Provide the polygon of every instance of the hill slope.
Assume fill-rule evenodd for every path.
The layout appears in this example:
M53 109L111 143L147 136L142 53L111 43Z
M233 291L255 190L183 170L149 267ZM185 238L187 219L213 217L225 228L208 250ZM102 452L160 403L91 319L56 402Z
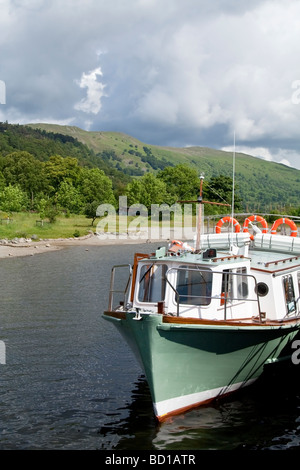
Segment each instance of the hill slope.
M72 137L91 149L97 158L106 159L106 163L111 167L133 176L140 176L146 171L156 172L168 165L186 164L205 174L206 178L222 174L228 176L232 176L232 153L202 147L176 148L162 147L145 144L132 137L125 134L113 132L93 132L85 131L76 127L45 124L31 124L31 128L40 129L49 132L62 134ZM236 153L235 178L247 211L262 211L289 206L299 207L300 201L300 171L281 164L270 162L245 154Z
M41 161L47 161L51 155L59 155L63 157L72 157L77 159L82 166L93 167L97 167L103 170L113 181L115 187L120 186L122 187L130 181L130 177L110 164L107 158L102 158L96 157L94 151L78 139L67 133L64 133L64 127L59 126L59 129L53 131L49 129L48 131L32 126L14 125L0 122L0 156L4 156L16 151L25 151L31 154L37 159Z

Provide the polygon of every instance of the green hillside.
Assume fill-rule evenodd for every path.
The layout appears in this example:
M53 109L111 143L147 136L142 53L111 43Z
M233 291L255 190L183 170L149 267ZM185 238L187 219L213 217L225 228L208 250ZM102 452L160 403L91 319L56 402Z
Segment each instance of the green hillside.
M68 136L81 143L92 151L93 156L88 159L99 166L100 162L108 168L129 176L140 176L146 172L156 172L169 165L186 164L204 173L206 178L221 175L232 176L232 153L202 147L174 148L155 146L143 143L136 139L125 134L113 132L93 132L85 131L77 127L46 124L30 124L31 128ZM236 153L235 177L246 211L262 211L294 207L300 207L300 171L281 164L270 162L241 153Z

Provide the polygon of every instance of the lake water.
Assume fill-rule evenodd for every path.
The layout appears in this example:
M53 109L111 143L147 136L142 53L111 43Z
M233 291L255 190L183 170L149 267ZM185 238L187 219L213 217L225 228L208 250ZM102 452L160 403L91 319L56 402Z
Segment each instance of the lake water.
M0 364L0 450L69 450L178 450L205 450L300 449L300 365L291 367L287 371L275 370L253 386L227 401L192 411L159 425L154 418L147 383L135 359L115 328L101 316L107 306L111 265L131 262L134 251L147 252L153 251L152 245L124 246L74 247L35 256L0 260L1 299L0 304L0 338L6 345L6 364Z

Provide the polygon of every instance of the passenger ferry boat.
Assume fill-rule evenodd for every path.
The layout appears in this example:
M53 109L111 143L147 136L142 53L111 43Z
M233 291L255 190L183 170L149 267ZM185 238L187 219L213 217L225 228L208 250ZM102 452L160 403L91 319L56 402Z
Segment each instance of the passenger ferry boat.
M267 223L263 217L253 215L245 220L243 227L232 217L221 218L216 227L216 233L200 235L200 246L193 247L179 241L174 241L167 247L160 247L151 255L136 253L132 265L127 266L129 276L123 292L125 298L115 306L115 295L121 286L114 286L115 272L125 266L113 267L112 272L109 305L103 317L113 323L131 347L142 366L150 388L155 416L161 422L171 415L179 413L226 395L254 382L262 374L265 365L278 360L300 329L300 239L297 235L297 225L289 218L278 219L269 230ZM277 235L277 228L282 224L289 224L290 235ZM223 232L227 222L232 224L234 232ZM249 234L249 223L256 229L256 234Z

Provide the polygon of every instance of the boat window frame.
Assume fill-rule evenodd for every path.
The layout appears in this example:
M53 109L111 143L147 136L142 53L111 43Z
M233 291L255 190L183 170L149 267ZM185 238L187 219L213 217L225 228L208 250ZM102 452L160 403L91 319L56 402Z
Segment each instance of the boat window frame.
M141 263L139 271L139 276L137 284L138 284L138 288L136 296L136 300L140 303L147 304L156 304L165 301L167 281L166 280L166 273L168 268L167 264L162 262L160 263L155 262L147 261L149 262ZM159 288L159 282L152 291L153 287L152 280L156 283L161 280L160 285L161 292L160 299L153 296L156 294L156 289ZM155 278L155 273L151 274L151 270L155 267L162 270L159 277ZM140 295L142 292L142 287L141 285L142 281L145 281L146 277L149 273L149 280L145 290L145 282L143 285L143 289L142 300ZM145 268L144 273L143 268ZM148 290L148 293L145 291Z
M181 265L174 269L178 270L177 271L175 292L179 300L178 304L183 306L198 307L207 307L211 304L212 296L213 277L213 273L212 269L205 267L205 269L201 269L196 265ZM208 291L205 296L203 295L193 295L187 293L186 296L187 300L194 298L199 298L209 300L204 303L195 303L183 302L179 299L185 296L178 291L178 285L179 273L196 273L200 274L205 273L210 275L210 282L208 287ZM187 286L188 290L190 285L190 293L196 285L196 282L191 284L182 284L182 286ZM208 282L203 278L204 282L200 284L205 284ZM204 288L207 289L207 286Z
M257 309L259 321L262 321L262 315L259 296L257 294L257 281L255 276L246 270L246 274L244 274L245 277L252 280L251 284L248 282L248 290L249 294L247 298L241 299L233 298L234 301L236 301L234 305L243 302L255 302L257 305ZM167 281L171 289L173 290L175 298L175 303L177 307L177 316L180 317L180 308L179 308L182 304L178 302L179 295L175 287L170 281L169 277L174 271L178 271L182 268L179 266L175 266L168 269L166 276ZM211 300L213 301L217 300L219 303L222 299L221 294L215 295L214 292L215 288L216 290L215 281L213 281L212 286L212 293ZM223 271L207 268L205 268L205 272L209 269L214 279L215 275L219 276L223 276ZM226 320L227 299L225 299L222 305L224 312L224 320ZM196 266L199 271L199 267L196 265L186 266L191 270ZM241 275L234 272L230 272L232 277ZM200 307L199 305L187 304L188 306L193 307ZM221 280L216 282L218 289L221 284ZM252 298L251 293L255 294L255 298ZM253 289L249 287L253 284Z
M248 279L250 277L246 266L241 266L237 267L226 268L221 271L222 276L221 287L221 291L220 295L221 299L220 305L224 305L226 297L226 303L232 305L239 302L249 300L250 291Z
M236 296L238 300L244 300L248 298L249 296L249 287L247 273L247 267L245 266L241 266L236 269L236 290L237 288Z
M234 298L233 274L234 272L232 268L227 268L223 270L222 270L221 274L222 274L221 286L220 301L220 305L224 305L225 303L225 298L227 304L231 304Z
M261 297L265 297L269 292L269 286L264 282L258 282L257 285L256 291L257 295Z
M287 274L282 277L282 281L284 296L287 311L287 315L293 314L295 313L297 309L296 302L295 291L294 280L292 274Z

